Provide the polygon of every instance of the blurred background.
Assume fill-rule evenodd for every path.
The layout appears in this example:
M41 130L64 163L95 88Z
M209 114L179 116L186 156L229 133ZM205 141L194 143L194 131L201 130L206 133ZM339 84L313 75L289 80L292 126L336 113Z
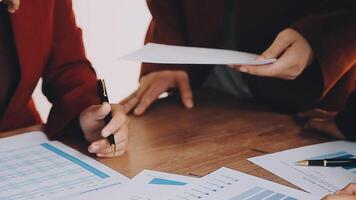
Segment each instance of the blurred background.
M143 46L144 38L151 16L146 5L146 0L107 0L103 1L91 0L73 0L74 11L76 15L77 23L82 29L87 56L92 63L99 77L105 78L109 92L110 102L118 102L135 90L138 85L138 79L140 67L140 63L131 62L119 60L120 57ZM37 108L43 120L46 121L51 105L42 94L41 89L41 81L35 90L34 97Z

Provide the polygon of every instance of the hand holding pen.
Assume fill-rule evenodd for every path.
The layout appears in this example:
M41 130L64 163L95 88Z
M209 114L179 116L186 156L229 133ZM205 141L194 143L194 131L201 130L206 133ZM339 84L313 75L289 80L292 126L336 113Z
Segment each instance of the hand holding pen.
M118 104L111 104L111 105L107 102L103 102L102 105L95 105L91 106L85 110L80 114L79 120L81 128L87 141L91 143L88 148L88 151L95 154L99 157L111 157L123 155L127 149L128 144L129 132L129 121L123 110L122 106ZM112 118L113 119L109 120L111 112ZM109 135L111 139L109 140Z

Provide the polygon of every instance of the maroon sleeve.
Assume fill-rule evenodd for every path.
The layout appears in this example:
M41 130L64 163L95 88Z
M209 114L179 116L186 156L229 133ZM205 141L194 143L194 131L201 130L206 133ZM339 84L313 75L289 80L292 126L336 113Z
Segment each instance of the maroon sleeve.
M310 44L314 52L315 59L320 63L323 74L324 82L324 96L336 84L338 80L346 74L352 67L356 66L356 42L355 38L356 32L356 0L328 0L321 4L318 9L307 15L294 24L292 28L296 30L304 36Z
M53 105L51 109L45 131L51 139L64 131L69 132L80 132L79 126L75 123L80 113L85 109L91 105L100 103L97 91L96 82L96 74L90 63L86 58L82 40L81 30L76 25L74 14L72 8L72 4L70 0L59 0L55 2L53 25L53 43L51 57L50 61L43 76L43 91L47 98Z
M152 20L148 29L145 41L146 44L150 42L164 44L184 46L190 46L187 36L186 30L187 24L186 20L185 9L190 6L185 4L190 1L174 0L165 1L157 0L147 0L147 4L150 11L152 15ZM141 77L152 72L163 70L178 70L185 71L188 73L191 85L193 86L199 86L206 75L210 71L206 66L200 67L192 67L189 65L173 65L163 64L143 63L141 70Z

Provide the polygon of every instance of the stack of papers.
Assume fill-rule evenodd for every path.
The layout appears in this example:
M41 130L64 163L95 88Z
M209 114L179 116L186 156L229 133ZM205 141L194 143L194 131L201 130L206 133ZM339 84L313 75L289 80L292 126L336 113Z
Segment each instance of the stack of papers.
M243 200L312 200L320 198L343 187L350 182L355 181L356 168L328 168L298 167L294 165L294 161L309 158L339 157L352 156L356 154L355 143L341 142L328 143L281 152L251 159L254 162L311 193L301 191L223 167L202 178L197 178L166 173L148 170L144 170L131 180L119 173L67 146L59 142L49 142L43 132L33 132L0 140L0 199L13 200L84 200L109 199L132 200Z

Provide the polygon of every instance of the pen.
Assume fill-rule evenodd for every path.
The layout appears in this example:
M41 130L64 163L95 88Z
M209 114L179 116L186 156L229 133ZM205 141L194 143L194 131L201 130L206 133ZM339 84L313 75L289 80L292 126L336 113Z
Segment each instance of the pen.
M108 103L109 103L109 99L108 96L105 82L103 79L99 79L97 82L97 85L100 98L101 103L107 102ZM116 145L115 141L114 134L110 134L108 137L108 138L113 155L116 153ZM110 112L104 119L106 125L111 121L112 117L112 113L110 110Z
M315 160L304 160L296 162L297 165L304 166L319 166L330 167L347 166L356 166L356 158L347 158L343 159L342 158L338 159L333 159Z

